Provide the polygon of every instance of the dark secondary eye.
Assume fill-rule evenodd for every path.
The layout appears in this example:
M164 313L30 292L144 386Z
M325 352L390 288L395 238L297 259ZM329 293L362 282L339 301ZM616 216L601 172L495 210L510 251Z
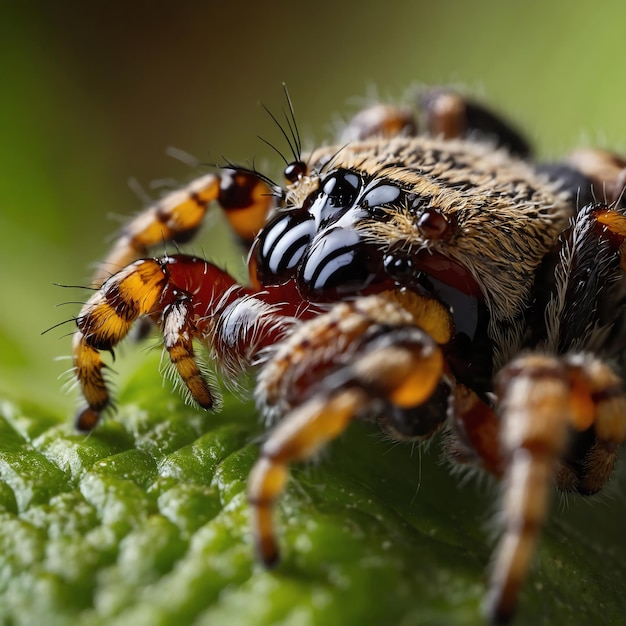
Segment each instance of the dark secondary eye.
M305 163L301 161L295 161L290 163L285 167L284 174L285 179L290 182L293 183L297 182L300 178L306 175L307 171L307 167Z
M328 196L328 202L335 207L340 207L353 204L359 189L360 183L360 177L355 173L343 170L339 170L325 179L322 185L322 192Z
M299 291L307 299L319 301L329 301L350 294L355 294L365 290L373 283L380 279L382 272L382 259L378 248L363 241L360 234L355 230L340 228L332 228L317 236L304 255L297 278Z
M318 228L325 225L328 221L339 217L354 205L361 185L361 178L355 173L345 170L337 170L323 179L312 203L308 208L309 212L316 220Z
M430 239L438 239L443 238L450 234L453 227L448 219L437 209L427 209L419 216L417 224L420 231L424 236Z

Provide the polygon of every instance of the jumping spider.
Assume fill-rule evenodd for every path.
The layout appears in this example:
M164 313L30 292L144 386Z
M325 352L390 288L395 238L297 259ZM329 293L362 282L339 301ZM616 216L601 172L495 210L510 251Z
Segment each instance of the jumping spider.
M337 145L317 149L303 157L291 107L284 131L294 156L284 169L284 188L254 171L235 167L203 176L144 210L124 228L93 282L97 290L80 311L73 343L74 370L87 404L77 418L78 429L92 430L110 403L100 351L112 351L141 316L148 316L162 331L165 349L192 399L205 410L215 406L216 395L194 355L194 339L210 351L212 361L226 380L257 366L256 400L272 427L250 478L248 493L256 547L262 561L271 566L279 558L272 511L287 481L289 463L309 458L357 417L375 421L394 439L421 441L445 429L444 452L455 463L476 465L502 480L502 533L491 572L487 612L495 622L510 620L536 543L553 483L562 491L593 495L607 482L626 432L626 398L622 386L626 337L626 210L623 202L626 162L604 151L578 151L558 165L535 165L526 141L496 115L448 90L434 89L422 94L418 119L409 108L379 104L360 113L347 124ZM149 251L168 241L184 241L194 235L213 201L221 207L238 237L249 247L249 285L240 285L227 273L204 259L183 254L149 259Z

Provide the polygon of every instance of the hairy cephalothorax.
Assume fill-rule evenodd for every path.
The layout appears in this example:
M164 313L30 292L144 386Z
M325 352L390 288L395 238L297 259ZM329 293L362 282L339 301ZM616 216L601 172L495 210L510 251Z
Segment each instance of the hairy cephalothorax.
M78 415L78 428L91 431L110 404L100 351L112 351L139 318L147 315L162 331L166 353L193 401L205 410L216 406L216 389L196 359L194 342L207 349L223 380L257 367L256 399L271 428L250 478L248 493L258 554L266 565L274 564L278 556L272 510L284 487L290 462L309 458L357 417L376 421L387 434L399 440L422 441L445 429L445 453L454 463L475 465L502 480L502 532L491 573L487 611L495 622L511 619L545 514L551 486L587 495L597 492L609 478L626 431L626 401L622 382L626 336L626 213L622 200L626 169L621 159L603 151L579 151L563 164L535 165L525 140L494 114L448 90L434 89L422 95L419 120L405 107L377 105L357 115L345 128L339 144L303 156L293 117L285 119L294 159L284 167L284 188L254 171L236 167L203 176L142 212L124 228L93 281L97 290L79 313L74 341L74 371L87 405ZM249 284L243 286L211 262L183 254L150 259L149 251L168 241L184 241L194 235L212 201L221 207L240 240L249 248Z

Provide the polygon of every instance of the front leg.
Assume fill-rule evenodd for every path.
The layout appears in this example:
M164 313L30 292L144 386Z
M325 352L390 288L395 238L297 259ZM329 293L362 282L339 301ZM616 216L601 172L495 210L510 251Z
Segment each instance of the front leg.
M272 565L278 560L278 548L274 529L273 508L287 481L289 463L309 458L327 443L338 436L355 417L382 417L382 426L416 440L430 436L445 422L446 412L438 412L436 420L427 409L420 417L417 411L433 397L441 384L449 386L453 382L447 374L441 345L449 342L453 329L449 311L433 299L402 291L384 293L337 305L326 314L306 322L283 343L260 373L257 394L261 406L269 416L283 418L262 447L261 456L251 473L248 495L252 509L253 529L257 551L265 564Z
M231 276L205 260L185 255L175 255L158 259L143 259L133 263L107 280L83 307L77 319L78 328L73 341L74 372L88 406L78 414L77 425L80 430L92 430L97 423L101 414L112 403L104 375L105 366L100 351L113 351L139 317L147 314L162 330L165 348L192 400L202 408L213 408L216 394L204 375L194 352L194 339L212 351L216 365L228 376L235 376L252 364L261 350L279 340L290 327L293 318L282 313L279 306L261 299L269 293L255 294L253 290L237 284Z

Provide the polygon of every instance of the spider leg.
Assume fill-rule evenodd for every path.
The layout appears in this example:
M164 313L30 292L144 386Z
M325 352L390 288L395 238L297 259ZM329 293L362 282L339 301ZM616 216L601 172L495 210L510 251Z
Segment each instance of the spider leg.
M223 210L231 226L240 239L249 244L263 225L267 214L274 204L276 194L260 176L245 170L225 170L220 174L208 174L192 181L187 186L172 192L143 210L123 228L105 260L100 263L93 280L94 286L98 287L113 273L149 253L150 249L169 241L183 242L192 238L202 223L210 203L216 201Z
M506 622L512 615L521 583L527 571L540 528L545 517L550 487L554 481L559 489L587 495L597 492L609 478L614 466L618 447L626 436L626 402L619 377L600 359L588 355L595 352L616 365L623 364L624 303L619 300L624 287L624 243L626 239L626 216L619 207L590 203L581 209L561 236L553 254L549 255L535 287L534 301L536 308L529 316L526 343L529 353L508 364L498 376L496 391L504 475L503 533L492 570L488 610L495 621Z
M449 424L451 435L446 441L444 450L446 457L457 463L478 466L498 478L502 477L503 467L503 460L498 440L500 429L500 420L495 411L473 391L464 385L458 383L453 390Z
M341 434L356 414L366 406L367 394L358 389L347 389L325 397L317 397L307 402L288 415L263 446L260 459L255 465L249 479L248 498L251 509L253 530L257 553L265 566L272 566L277 562L279 557L273 513L275 503L282 493L288 477L288 463L308 458L326 443Z
M201 259L183 255L177 255L160 259L144 259L136 261L108 279L83 307L77 319L78 328L73 341L73 357L76 376L88 405L78 416L77 425L82 431L94 428L101 413L111 402L104 375L105 364L100 354L103 350L112 352L115 347L128 333L134 322L142 315L149 314L163 330L165 348L193 399L202 407L209 408L213 403L212 393L198 366L193 349L193 338L205 339L210 333L210 325L238 299L242 298L250 291L236 284L235 280L217 267Z
M501 371L497 383L501 421L500 437L506 469L503 486L503 534L497 547L491 573L486 609L494 623L506 623L512 618L520 588L528 570L540 529L545 519L551 486L556 476L558 487L572 489L570 481L573 473L579 482L576 488L588 492L597 490L606 481L614 466L618 446L626 436L626 398L622 392L620 379L602 362L583 355L561 358L529 353L512 362ZM594 442L581 452L580 438Z
M597 200L608 204L618 202L623 205L623 196L626 183L626 160L615 154L600 149L580 149L573 152L567 159L567 163L575 168L590 180L593 194Z
M343 128L339 138L339 143L361 141L372 138L392 137L397 135L416 136L418 131L417 121L410 107L382 103L373 105L362 110L352 117Z
M623 313L626 299L626 214L623 208L592 203L582 208L572 220L571 225L562 233L556 246L545 258L535 280L532 309L529 311L525 347L553 354L562 354L583 349L591 351L602 350L605 355L623 364L626 341L626 321ZM584 337L586 343L581 346Z
M428 134L449 139L471 136L494 142L499 146L507 148L511 153L524 158L531 157L531 147L525 138L506 121L482 105L463 97L452 89L437 87L423 91L419 97L420 124L410 107L388 104L375 104L360 111L345 125L339 138L340 142L362 141L370 138L391 137L398 135L416 136L422 125Z
M421 111L421 118L428 133L434 136L441 136L446 139L452 139L467 136L477 136L481 139L494 142L499 146L507 148L512 154L524 158L530 157L532 151L529 143L510 123L483 106L462 96L458 93L448 88L436 87L424 91L420 96L419 103Z
M274 529L273 510L287 480L289 463L309 458L324 445L341 434L355 417L368 417L370 413L409 411L429 400L445 375L444 357L439 346L449 340L452 330L449 312L434 300L413 294L389 292L385 295L369 296L352 302L338 304L327 313L305 323L283 343L266 365L259 378L258 397L270 415L274 412L285 416L262 446L261 455L251 474L248 493L252 511L253 532L258 553L265 564L272 565L278 560L278 548ZM433 432L445 419L445 412L437 425L428 424L428 430Z
M89 430L96 426L100 412L110 404L110 398L104 376L105 364L100 355L101 350L113 351L114 346L127 335L133 323L141 313L148 313L155 307L167 282L167 278L163 267L156 261L142 260L129 266L106 281L98 291L86 302L77 318L78 329L73 338L73 359L76 376L88 405L78 416L77 423L80 430Z

